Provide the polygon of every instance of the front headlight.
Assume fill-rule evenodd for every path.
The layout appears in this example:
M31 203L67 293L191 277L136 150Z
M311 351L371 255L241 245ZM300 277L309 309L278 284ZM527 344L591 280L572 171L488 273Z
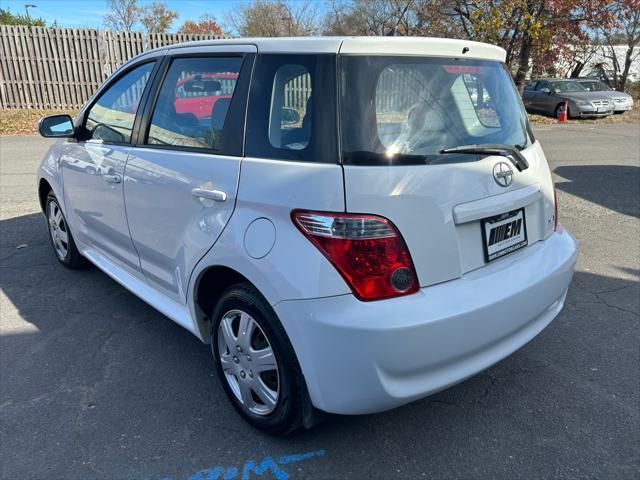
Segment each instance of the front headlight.
M575 100L576 105L582 106L589 105L591 104L587 101L581 100Z

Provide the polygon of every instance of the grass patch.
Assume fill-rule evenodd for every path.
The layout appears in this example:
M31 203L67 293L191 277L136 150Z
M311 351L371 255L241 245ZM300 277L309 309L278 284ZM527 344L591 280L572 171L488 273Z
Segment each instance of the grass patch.
M0 111L0 135L10 135L33 134L37 134L37 121L41 118L48 115L67 113L74 117L78 110L35 109L5 109Z

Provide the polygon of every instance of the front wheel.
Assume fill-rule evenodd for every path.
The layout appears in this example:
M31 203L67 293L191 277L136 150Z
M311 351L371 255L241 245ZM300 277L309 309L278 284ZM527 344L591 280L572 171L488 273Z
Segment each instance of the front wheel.
M49 228L49 237L54 251L58 260L66 267L72 269L77 269L85 267L87 263L78 250L59 203L53 192L49 192L46 202L45 212Z
M560 116L561 111L564 109L564 103L562 103L558 105L557 106L554 113L555 118L558 119ZM567 119L569 119L571 118L570 113L570 109L568 106L567 111Z
M249 284L239 284L228 289L218 303L212 316L211 344L217 372L226 394L236 410L252 425L271 434L285 435L302 427L304 389L303 376L291 344L279 320L266 300Z

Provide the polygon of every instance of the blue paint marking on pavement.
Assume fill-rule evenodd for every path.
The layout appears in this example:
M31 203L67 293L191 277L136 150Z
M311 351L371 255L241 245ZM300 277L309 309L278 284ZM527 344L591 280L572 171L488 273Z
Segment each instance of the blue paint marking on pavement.
M269 478L274 478L277 480L287 480L290 478L289 473L282 469L281 466L300 462L318 457L322 457L326 455L326 450L318 450L299 454L284 455L275 460L269 456L264 457L258 464L252 460L247 460L241 469L231 466L227 467L219 466L201 470L188 477L188 480L248 480L260 478L267 478L262 476L270 472ZM164 480L173 480L172 477L164 477Z

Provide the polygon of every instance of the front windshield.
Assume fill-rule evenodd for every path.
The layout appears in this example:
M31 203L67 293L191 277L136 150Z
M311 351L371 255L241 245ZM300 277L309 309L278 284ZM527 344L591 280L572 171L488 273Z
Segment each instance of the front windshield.
M599 81L584 81L579 84L584 88L590 91L605 91L610 89L606 85Z
M550 82L551 89L556 92L581 92L586 90L581 85L576 82L570 81L565 81L563 82Z
M476 160L478 155L442 154L443 149L473 144L505 144L522 148L530 144L532 139L525 110L509 73L502 63L491 61L405 56L342 56L341 61L341 130L343 161L347 163L372 165L383 164L424 164Z

